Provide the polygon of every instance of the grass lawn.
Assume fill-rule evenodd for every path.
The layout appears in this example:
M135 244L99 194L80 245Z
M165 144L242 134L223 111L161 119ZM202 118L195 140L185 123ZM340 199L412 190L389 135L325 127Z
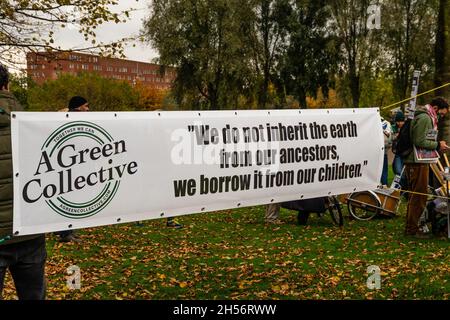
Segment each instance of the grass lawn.
M186 226L178 230L165 226L165 219L147 221L141 226L127 224L87 229L78 231L83 243L60 244L54 235L47 235L48 261L46 269L48 280L48 299L450 299L450 252L448 239L415 240L404 236L404 213L393 219L378 219L366 222L350 221L345 208L345 226L341 229L332 225L329 214L321 218L313 214L306 227L296 225L296 212L281 210L282 225L264 225L264 207L251 207L212 213L185 216L177 219ZM81 290L68 290L66 283L66 268L74 264L81 268ZM381 290L369 290L366 285L369 265L378 265L381 270ZM9 274L4 294L7 300L15 297ZM402 203L400 212L405 212L405 204Z

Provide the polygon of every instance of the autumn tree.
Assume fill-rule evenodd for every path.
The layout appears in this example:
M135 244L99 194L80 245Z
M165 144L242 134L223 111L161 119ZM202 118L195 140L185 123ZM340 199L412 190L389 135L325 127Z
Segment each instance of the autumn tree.
M29 110L38 111L56 111L67 107L68 102L72 96L78 95L82 96L88 100L92 111L125 111L142 110L138 102L139 95L128 82L104 78L96 74L88 73L82 73L78 75L63 74L58 79L46 81L42 86L33 86L27 90Z
M394 0L385 2L382 8L382 22L383 42L386 48L384 58L386 65L385 71L392 76L395 99L401 100L409 96L409 89L413 71L416 70L422 70L422 79L425 75L433 72L433 54L436 30L437 10L437 0Z
M307 96L316 97L319 87L323 92L326 99L329 87L335 72L338 61L337 44L335 37L327 29L327 23L330 18L329 12L326 8L326 1L297 0L292 3L292 11L287 25L287 29L289 40L285 51L280 57L278 63L278 70L279 74L278 79L279 90L292 95L297 99L302 108L307 108Z
M329 27L329 31L334 33L341 42L340 48L342 56L340 71L351 93L352 106L357 109L360 105L361 85L366 74L370 74L375 70L378 60L382 43L381 38L381 31L371 27L368 22L372 14L369 8L372 2L368 0L332 0L327 1L332 14L332 18Z
M134 87L134 91L138 94L138 104L141 109L148 111L152 111L164 108L164 101L168 94L168 90L160 89L138 82Z
M436 41L435 48L436 69L435 78L435 84L439 86L450 82L450 0L440 0L439 5ZM445 95L449 96L450 91L449 86L438 91L438 94Z
M235 0L199 0L187 1L165 0L154 0L150 7L150 15L144 24L143 32L145 39L157 49L160 55L159 62L163 64L177 67L177 76L174 82L173 91L179 103L195 108L216 110L225 107L230 104L249 81L245 81L245 77L251 74L247 63L249 54L242 36L242 31L246 24L246 7L241 5L241 1Z
M11 73L10 75L9 84L9 89L11 93L15 96L22 106L26 109L28 109L28 89L32 87L35 83L29 78L25 75L23 75Z
M283 55L287 47L288 26L292 13L292 6L289 0L253 0L248 1L242 1L242 5L248 5L247 11L250 13L247 19L250 29L243 36L248 38L246 45L251 53L251 63L254 68L255 80L255 88L257 92L259 108L265 108L268 102L269 96L269 85L275 81L276 66L280 56Z
M85 40L90 42L90 45L69 49L78 51L97 49L106 53L113 54L122 53L122 39L116 42L110 43L96 42L96 28L107 22L121 23L129 16L129 10L117 14L111 10L112 6L117 4L118 0L98 0L94 1L86 0L0 0L0 58L7 63L17 63L17 53L23 50L32 51L60 51L65 49L55 45L55 29L67 27L72 24L77 27Z

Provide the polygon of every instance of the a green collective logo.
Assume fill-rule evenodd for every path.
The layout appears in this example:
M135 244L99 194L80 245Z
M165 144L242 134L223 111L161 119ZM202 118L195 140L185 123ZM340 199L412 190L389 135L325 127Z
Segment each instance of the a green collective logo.
M108 132L94 123L83 121L68 122L54 131L42 145L40 158L33 178L25 183L21 194L25 202L34 203L43 199L52 210L63 216L76 219L85 218L96 214L108 206L116 194L121 182L121 178L127 175L134 175L138 169L138 165L136 161L118 164L113 159L119 157L127 152L127 148L125 140L116 141Z

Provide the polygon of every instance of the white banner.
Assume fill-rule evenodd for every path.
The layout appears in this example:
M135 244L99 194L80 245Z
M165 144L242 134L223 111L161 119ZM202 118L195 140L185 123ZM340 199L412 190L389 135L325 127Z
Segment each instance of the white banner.
M21 235L89 227L256 205L375 189L379 183L383 162L383 140L380 117L377 109L338 109L334 110L300 110L181 112L112 112L44 113L18 112L12 114L12 136L14 179L14 235Z

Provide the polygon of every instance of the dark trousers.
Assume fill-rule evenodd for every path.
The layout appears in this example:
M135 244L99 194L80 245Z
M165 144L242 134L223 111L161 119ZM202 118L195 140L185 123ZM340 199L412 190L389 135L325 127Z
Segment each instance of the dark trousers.
M402 175L403 166L404 166L403 160L400 156L396 155L395 155L393 160L392 167L394 174L397 175L401 176L400 180L400 184L402 188L403 189L407 187L407 181L406 174L404 171Z
M380 181L382 185L387 185L388 183L388 157L386 152L384 155L383 164L382 175Z
M414 192L422 193L426 195L420 195L412 193L410 196L407 209L406 223L406 227L405 234L410 235L416 234L419 230L418 224L421 216L425 208L427 200L429 171L429 164L406 164L405 168L408 184L408 190Z
M74 231L72 230L63 230L65 231L60 231L55 233L61 237L59 238L64 238L69 236L70 235L74 233Z
M45 299L46 286L45 281L45 261L47 257L45 243L45 236L43 235L38 238L17 243L2 245L0 247L0 299L3 289L5 276L8 268L10 272L15 285L19 300L41 300Z

